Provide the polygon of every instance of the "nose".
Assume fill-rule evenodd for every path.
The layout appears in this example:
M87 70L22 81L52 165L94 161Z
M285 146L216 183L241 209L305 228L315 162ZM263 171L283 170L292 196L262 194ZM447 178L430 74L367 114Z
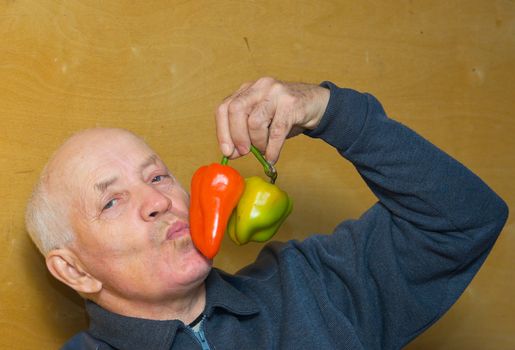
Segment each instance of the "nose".
M170 210L172 205L172 201L160 191L150 186L146 186L142 193L141 217L146 221L153 221L160 217L164 213Z

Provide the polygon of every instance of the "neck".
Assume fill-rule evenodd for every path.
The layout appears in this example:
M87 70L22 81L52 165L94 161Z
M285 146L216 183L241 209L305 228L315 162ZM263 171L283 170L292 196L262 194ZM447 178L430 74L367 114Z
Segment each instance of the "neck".
M148 319L157 320L168 320L177 319L186 324L190 323L203 312L206 301L206 296L205 285L203 282L201 285L185 294L164 299L154 300L150 300L124 299L105 290L98 295L94 296L89 295L85 297L101 306L105 309L124 316Z

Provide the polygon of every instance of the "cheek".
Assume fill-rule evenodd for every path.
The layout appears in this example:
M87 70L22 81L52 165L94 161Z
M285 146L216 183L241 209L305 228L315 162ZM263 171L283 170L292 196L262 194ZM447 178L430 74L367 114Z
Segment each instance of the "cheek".
M159 261L155 250L149 250L149 242L140 242L124 240L109 239L102 242L98 241L93 244L88 244L87 247L81 246L80 256L90 273L107 285L112 287L119 286L128 286L137 285L149 277L153 272L152 267Z
M186 191L181 188L182 189L178 189L172 194L173 198L173 207L178 211L185 214L187 216L189 212L189 195Z
M97 221L89 225L86 230L81 230L78 235L77 245L83 253L95 259L101 260L122 258L136 254L140 251L145 249L150 244L149 239L152 236L139 223L128 215L121 215L117 220L103 221Z

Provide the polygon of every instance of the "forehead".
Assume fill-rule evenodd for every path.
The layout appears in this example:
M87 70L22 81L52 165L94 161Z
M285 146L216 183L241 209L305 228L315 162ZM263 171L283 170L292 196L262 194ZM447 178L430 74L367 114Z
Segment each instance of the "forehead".
M49 172L52 176L51 182L57 182L62 186L66 183L67 187L79 184L84 184L99 178L107 176L115 176L139 170L143 165L148 165L151 159L155 162L159 160L155 153L142 139L127 131L116 129L93 129L72 137L60 148L49 165Z

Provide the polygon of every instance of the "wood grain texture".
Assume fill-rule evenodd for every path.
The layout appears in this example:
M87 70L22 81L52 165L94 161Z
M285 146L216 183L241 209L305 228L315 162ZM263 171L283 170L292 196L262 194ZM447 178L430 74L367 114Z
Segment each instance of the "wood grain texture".
M142 135L158 151L187 188L191 175L199 165L218 159L213 113L218 102L244 82L267 74L281 79L315 82L330 80L340 85L371 92L381 100L388 114L413 128L475 171L513 207L515 203L515 3L507 0L433 1L248 1L0 0L0 194L2 201L0 209L0 349L54 349L86 324L80 299L47 275L43 261L25 233L23 218L25 204L37 175L54 149L74 131L91 126L122 126ZM350 165L340 160L336 152L324 144L301 136L288 142L278 165L281 186L291 194L297 206L277 239L302 238L313 232L329 232L340 220L357 217L376 200ZM514 221L512 216L482 270L455 306L434 326L407 348L411 349L515 349L515 324ZM226 239L215 265L233 272L254 259L261 246L251 245L237 248ZM246 176L256 172L255 161L245 158L235 164Z

